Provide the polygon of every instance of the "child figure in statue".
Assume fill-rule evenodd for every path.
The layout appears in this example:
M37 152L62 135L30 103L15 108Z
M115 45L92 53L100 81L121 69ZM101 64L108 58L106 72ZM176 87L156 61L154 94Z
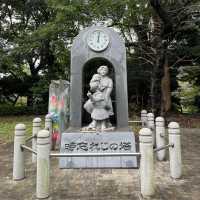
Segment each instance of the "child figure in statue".
M113 113L112 105L110 95L113 86L112 79L106 76L108 72L108 70L107 66L102 66L97 69L98 74L94 74L90 82L90 91L86 94L89 98L84 105L84 109L85 108L87 112L91 114L92 122L88 125L88 129L94 129L101 128L99 129L104 130L107 128L112 126L109 121L109 117L114 114Z
M89 91L87 95L93 104L94 107L91 113L91 117L93 121L92 122L89 126L89 128L93 128L97 127L97 123L99 122L100 123L99 126L101 130L105 130L106 128L106 119L110 118L109 117L109 115L106 109L106 105L103 94L100 90L99 85L100 81L99 76L101 79L100 75L96 74L94 74L92 80L90 84L92 86L91 88L94 92L93 94L90 92Z

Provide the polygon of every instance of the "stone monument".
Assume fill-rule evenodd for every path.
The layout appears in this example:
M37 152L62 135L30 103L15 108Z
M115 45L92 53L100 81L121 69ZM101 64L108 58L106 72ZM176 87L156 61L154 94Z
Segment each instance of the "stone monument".
M61 153L79 153L84 152L103 153L135 152L135 140L134 133L128 128L128 109L127 86L126 55L126 51L124 41L120 38L119 34L112 29L100 26L92 26L81 31L78 36L74 39L71 50L71 72L70 95L70 119L69 128L61 135ZM60 158L60 168L130 168L137 167L137 161L136 157L118 156L113 157L80 157Z

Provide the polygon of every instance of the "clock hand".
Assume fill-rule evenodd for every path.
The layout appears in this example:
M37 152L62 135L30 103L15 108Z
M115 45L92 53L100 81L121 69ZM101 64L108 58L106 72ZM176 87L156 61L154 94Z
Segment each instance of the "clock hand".
M100 33L99 31L98 36L97 42L99 43Z

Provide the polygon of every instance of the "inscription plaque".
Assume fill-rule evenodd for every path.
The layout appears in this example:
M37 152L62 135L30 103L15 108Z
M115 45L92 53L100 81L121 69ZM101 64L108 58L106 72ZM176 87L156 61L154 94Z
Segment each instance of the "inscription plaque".
M72 153L70 154L79 153L110 153L135 152L135 145L134 140L135 142L134 134L131 132L121 132L118 131L114 132L107 132L83 133L79 133L73 132L63 133L62 137L61 148L61 153ZM117 157L76 157L60 158L60 168L106 168L104 167L111 168L133 168L137 167L137 160L135 156L119 156Z

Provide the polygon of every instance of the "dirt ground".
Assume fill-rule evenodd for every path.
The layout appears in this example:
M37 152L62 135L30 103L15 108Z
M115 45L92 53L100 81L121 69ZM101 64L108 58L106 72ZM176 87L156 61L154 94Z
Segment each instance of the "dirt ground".
M129 200L139 200L143 199L140 194L140 182L139 169L80 169L60 170L58 166L58 161L56 158L51 160L50 196L49 200ZM200 129L182 129L182 147L183 169L183 177L179 180L173 180L169 175L169 161L160 162L156 161L155 170L156 192L155 196L149 199L162 200L196 200L200 199L200 155L199 157L200 149ZM31 200L36 199L35 195L36 187L36 165L31 163L31 157L29 153L26 153L26 178L21 181L12 181L12 174L13 143L6 144L0 141L0 200Z

